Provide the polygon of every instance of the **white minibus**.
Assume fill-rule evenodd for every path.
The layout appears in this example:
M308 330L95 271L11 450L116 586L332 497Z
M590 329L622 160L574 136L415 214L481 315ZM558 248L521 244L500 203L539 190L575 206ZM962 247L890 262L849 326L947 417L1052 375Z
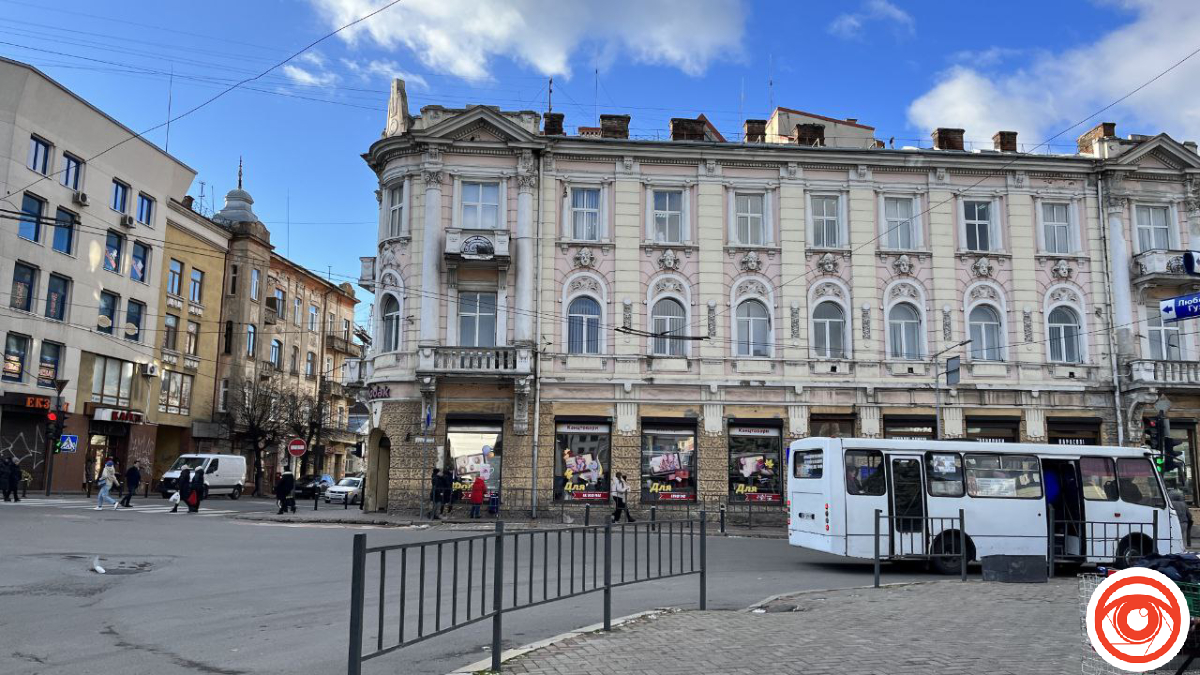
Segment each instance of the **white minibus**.
M1149 454L1144 448L845 438L809 438L792 442L788 450L788 524L790 544L846 557L874 559L876 510L880 512L879 550L881 558L928 557L937 570L949 573L959 570L960 509L969 560L995 555L1052 555L1060 561L1128 565L1146 553L1175 553L1184 551L1182 530Z

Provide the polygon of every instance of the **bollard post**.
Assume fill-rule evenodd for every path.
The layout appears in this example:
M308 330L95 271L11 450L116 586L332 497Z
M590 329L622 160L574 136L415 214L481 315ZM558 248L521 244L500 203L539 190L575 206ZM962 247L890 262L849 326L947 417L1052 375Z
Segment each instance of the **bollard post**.
M318 510L319 495L320 496L319 484L316 486L314 486L314 511Z
M612 524L607 522L604 526L604 564L603 621L604 631L611 631L611 608L612 586Z
M706 511L701 508L700 515L700 569L699 576L700 580L699 599L699 606L700 610L706 610L707 602L707 578L706 555Z
M590 526L590 515L591 503L585 503L585 509L584 526Z
M1151 551L1143 552L1143 555L1147 555L1157 553L1159 526L1159 515L1158 510L1153 510L1153 537Z
M719 530L722 535L726 534L726 506L723 502L719 507Z
M656 530L656 505L652 505L650 508L650 516L651 530Z
M874 509L874 588L880 588L880 525L881 509Z
M352 560L351 605L348 675L361 675L362 638L364 615L366 534L354 534Z
M23 481L22 492L22 497L23 499L27 498L27 493L29 480L25 480Z
M967 578L967 574L968 554L966 545L965 522L965 513L964 509L959 509L959 531L961 563L961 580L965 582Z
M504 579L503 571L504 557L503 543L504 539L504 520L497 520L495 532L496 539L494 560L493 603L491 658L491 670L499 673L501 666L502 610L503 599Z
M345 493L343 497L344 510L347 510L349 505L350 499L350 493Z

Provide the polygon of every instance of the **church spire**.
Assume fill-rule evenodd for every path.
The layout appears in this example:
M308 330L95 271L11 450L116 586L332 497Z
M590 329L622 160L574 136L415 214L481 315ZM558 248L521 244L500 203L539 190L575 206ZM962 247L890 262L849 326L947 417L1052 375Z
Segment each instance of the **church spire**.
M238 183L238 189L242 189L243 167L242 161L242 157L239 156Z

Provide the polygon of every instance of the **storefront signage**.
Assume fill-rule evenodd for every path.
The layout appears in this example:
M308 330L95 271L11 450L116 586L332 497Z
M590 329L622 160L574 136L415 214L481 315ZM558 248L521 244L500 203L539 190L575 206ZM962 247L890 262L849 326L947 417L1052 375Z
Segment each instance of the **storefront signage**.
M51 398L49 397L13 393L15 394L5 394L0 400L3 404L21 407L47 410L51 410Z
M689 436L693 436L694 432L690 429L670 428L663 429L661 428L656 429L648 428L643 430L643 435L652 435Z
M390 387L384 386L375 386L368 389L367 396L369 400L383 399L391 397Z
M104 408L96 408L93 413L93 419L99 421L122 422L134 424L143 424L143 413L136 411L132 411Z
M749 493L744 495L745 501L750 502L775 503L781 503L782 499L782 495L775 493Z
M651 485L651 492L656 494L657 500L672 500L695 501L695 495L691 493L675 492L670 492L670 486L665 487L666 491L660 490L655 490L655 488L660 488L664 486L656 485Z
M767 437L779 437L781 434L779 428L767 427L755 427L731 426L729 429L729 435L734 436Z
M609 425L605 424L583 423L561 423L557 425L557 433L564 434L608 434L610 430Z

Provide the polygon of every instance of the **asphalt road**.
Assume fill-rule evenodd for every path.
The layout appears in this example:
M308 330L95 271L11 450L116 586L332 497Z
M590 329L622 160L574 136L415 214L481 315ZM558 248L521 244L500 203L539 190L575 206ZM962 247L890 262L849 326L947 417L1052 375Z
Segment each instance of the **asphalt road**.
M223 515L202 518L165 512L162 500L150 499L142 512L94 511L83 498L50 504L0 505L0 673L15 675L69 675L99 673L170 675L177 673L244 674L345 673L348 638L348 604L352 535L367 531L370 545L430 540L464 534L427 530L246 521ZM773 594L800 590L859 586L871 583L871 565L853 564L793 548L781 539L711 537L709 541L709 608L737 610ZM369 661L363 672L441 675L486 656L491 624L482 622ZM600 594L591 594L505 615L504 647L518 646L601 620ZM614 589L614 617L667 606L695 607L698 581L693 575ZM270 501L215 499L205 503L219 510L272 511ZM100 576L90 569L96 555L109 573ZM885 580L900 581L924 574L895 572Z

